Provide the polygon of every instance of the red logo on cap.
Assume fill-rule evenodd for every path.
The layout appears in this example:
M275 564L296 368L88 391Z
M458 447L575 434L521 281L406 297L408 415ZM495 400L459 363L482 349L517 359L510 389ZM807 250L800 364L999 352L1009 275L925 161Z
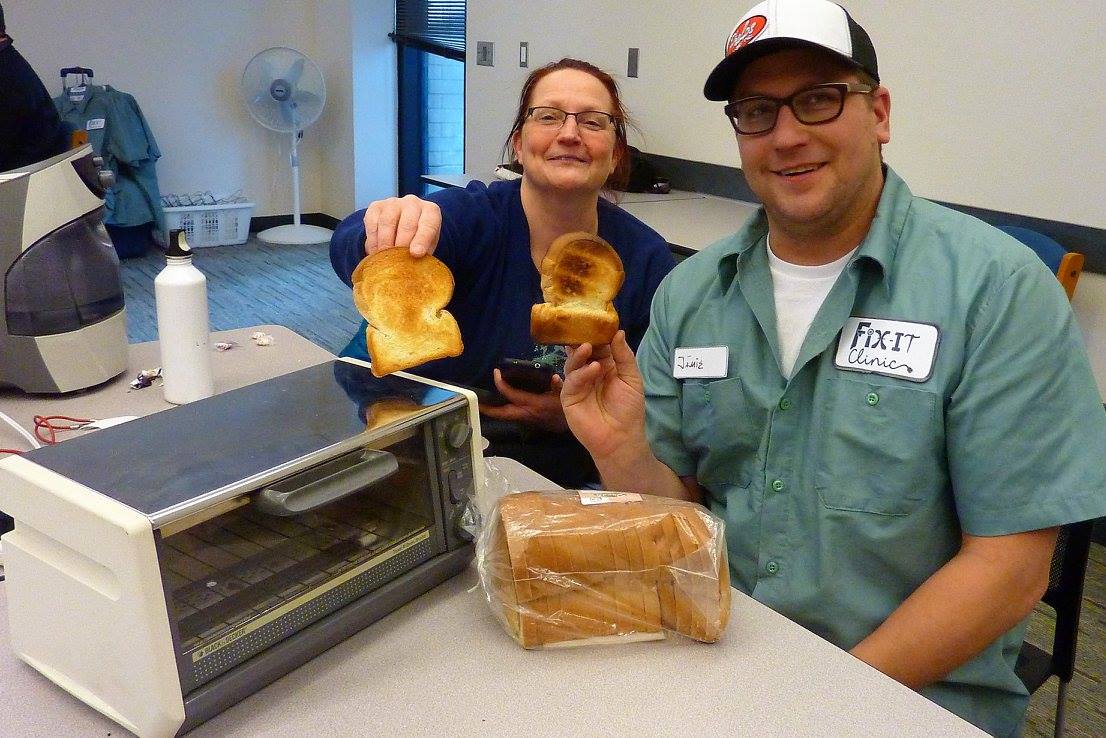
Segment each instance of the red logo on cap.
M725 54L728 56L756 39L765 29L767 22L766 16L756 15L748 18L737 26L727 41Z

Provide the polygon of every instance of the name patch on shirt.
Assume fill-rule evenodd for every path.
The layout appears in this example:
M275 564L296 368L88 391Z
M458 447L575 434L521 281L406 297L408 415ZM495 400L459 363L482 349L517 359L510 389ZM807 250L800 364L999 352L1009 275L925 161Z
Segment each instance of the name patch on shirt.
M931 376L940 338L938 327L932 324L862 317L850 317L846 322L840 335L833 364L839 369L895 377L915 382L924 382Z
M105 118L95 118L93 119L89 119L86 124L86 130L92 130L103 129L105 125Z
M673 361L673 377L678 379L689 378L723 378L727 376L728 366L728 347L722 346L713 347L679 347L675 349Z

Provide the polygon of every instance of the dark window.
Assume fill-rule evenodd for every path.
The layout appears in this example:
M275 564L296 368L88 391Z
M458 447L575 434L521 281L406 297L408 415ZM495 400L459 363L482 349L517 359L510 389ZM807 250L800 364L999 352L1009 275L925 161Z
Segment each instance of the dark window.
M396 30L393 37L396 42L409 46L419 47L426 51L463 62L465 57L465 0L396 0Z
M465 20L465 0L396 0L396 30L392 37L398 45L399 133L399 193L423 196L434 188L420 181L423 174L459 173L463 172Z

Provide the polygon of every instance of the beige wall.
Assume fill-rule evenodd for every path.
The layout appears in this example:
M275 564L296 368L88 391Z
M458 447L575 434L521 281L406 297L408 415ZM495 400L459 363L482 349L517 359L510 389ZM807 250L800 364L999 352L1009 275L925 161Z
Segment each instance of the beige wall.
M54 95L60 92L59 68L78 65L95 69L95 83L108 84L136 96L164 154L157 167L162 192L184 193L207 189L220 196L240 189L257 205L255 215L287 214L292 211L288 136L264 129L249 117L238 90L240 74L253 55L270 46L291 46L311 57L322 70L328 89L327 105L320 120L306 131L300 148L302 211L344 216L355 207L355 180L360 177L364 193L393 194L395 186L395 64L388 33L392 30L394 1L388 0L126 0L82 4L59 0L18 0L5 3L6 22L16 44ZM354 47L383 43L389 47L377 53L366 85L354 96ZM355 128L369 128L367 137L381 155L364 152L355 160Z
M1101 83L1101 3L1067 0L1041 4L1038 0L932 0L924 1L843 0L852 14L869 31L878 49L882 79L892 92L893 137L885 156L917 194L937 199L1106 229L1106 157L1101 154L1106 136L1106 86ZM518 68L518 42L529 41L531 68L567 55L586 58L614 73L644 136L636 142L646 151L695 161L740 166L732 132L717 103L706 102L701 93L706 74L721 57L724 39L752 1L706 0L683 3L658 0L470 0L468 7L468 62L466 70L466 167L475 172L496 165L526 70ZM1074 308L1086 335L1100 388L1106 391L1106 277L1088 275L1080 285ZM495 42L496 66L475 66L476 41ZM640 47L640 77L625 78L627 48Z
M1037 0L929 0L925 2L844 0L854 17L868 29L877 47L883 79L893 94L893 137L886 156L920 196L1105 228L1106 210L1095 193L1106 192L1106 167L1101 153L1106 134L1106 85L1102 85L1101 3L1070 0L1042 3ZM647 151L691 160L739 166L736 146L719 104L704 100L701 91L706 75L722 54L723 42L747 4L730 0L704 0L682 3L658 0L473 0L468 4L467 133L466 157L470 167L495 164L525 70L517 67L518 42L529 41L533 67L568 54L582 56L617 74L629 106L640 122ZM496 66L475 66L475 41L496 42ZM641 48L640 78L625 79L627 48Z

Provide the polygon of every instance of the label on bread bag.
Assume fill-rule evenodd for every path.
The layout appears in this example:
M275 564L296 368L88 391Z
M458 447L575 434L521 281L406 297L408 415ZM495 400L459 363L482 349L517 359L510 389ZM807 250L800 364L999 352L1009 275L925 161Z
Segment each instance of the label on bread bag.
M728 346L716 346L714 347L679 347L675 349L673 361L673 377L678 379L691 378L726 378L728 369Z
M635 493L631 493L600 491L579 491L580 504L587 505L613 503L642 502L642 495Z

